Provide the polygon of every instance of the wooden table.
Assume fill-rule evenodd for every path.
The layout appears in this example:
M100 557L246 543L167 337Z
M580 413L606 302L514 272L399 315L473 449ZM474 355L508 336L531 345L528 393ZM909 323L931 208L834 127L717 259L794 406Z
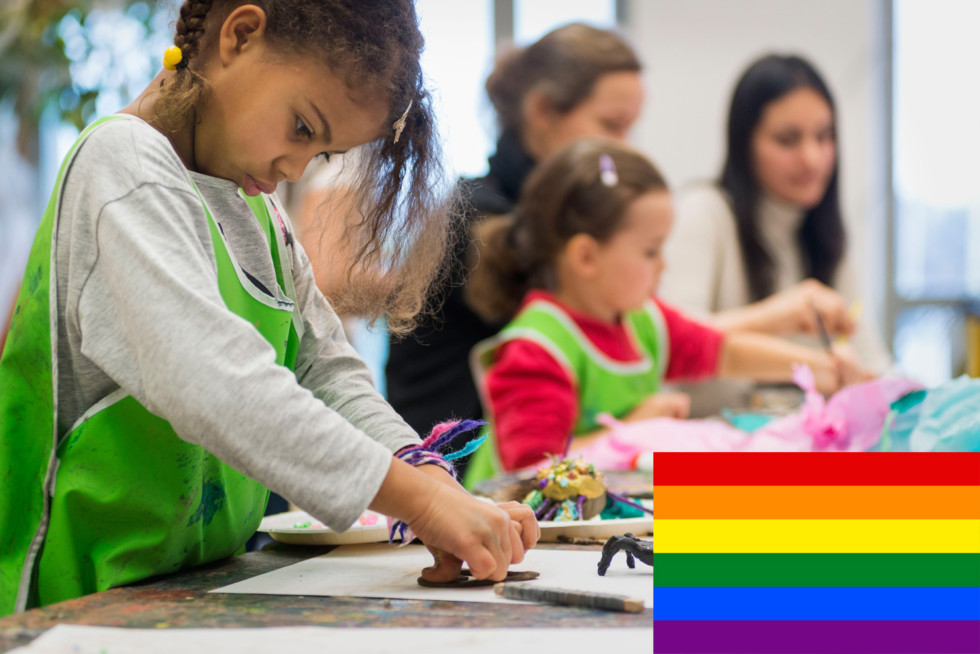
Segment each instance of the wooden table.
M0 652L27 644L49 628L61 623L137 628L213 628L285 626L380 628L404 627L481 628L549 627L554 628L650 628L652 637L652 610L630 614L541 605L473 603L441 601L227 594L208 594L210 590L253 577L330 551L331 547L294 547L276 543L263 549L182 572L0 618ZM595 549L597 562L601 547L540 544L540 548Z

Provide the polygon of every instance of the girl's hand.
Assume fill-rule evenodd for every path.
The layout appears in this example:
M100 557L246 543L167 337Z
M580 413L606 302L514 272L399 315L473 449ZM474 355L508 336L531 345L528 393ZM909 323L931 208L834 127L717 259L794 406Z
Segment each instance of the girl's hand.
M478 500L467 493L443 484L433 484L436 488L421 515L406 522L412 531L424 542L434 556L436 565L423 570L423 577L432 581L450 581L458 575L462 562L467 562L474 577L481 579L504 580L509 564L523 561L524 553L519 524L512 521L506 511L494 505Z
M540 529L533 512L529 506L514 502L508 502L496 506L477 500L461 487L455 479L441 468L434 465L422 465L415 469L459 494L468 502L474 502L485 508L503 512L509 520L507 535L510 542L510 554L503 569L504 576L509 565L523 560L525 551L534 547L540 537ZM433 556L436 565L424 569L421 577L434 582L444 582L451 581L459 575L463 560L469 561L471 572L478 578L487 578L479 573L472 560L435 545L420 533L413 522L409 521L409 526L423 541Z
M808 363L813 373L816 390L826 396L836 393L842 386L843 379L835 357L832 356L825 351L821 351L814 355Z
M680 392L668 392L654 394L647 397L624 418L623 422L633 422L652 418L665 417L680 419L686 419L690 412L690 396Z
M825 395L831 395L846 386L874 379L874 375L862 367L857 361L851 349L845 345L834 345L832 354L823 352L810 363L813 371L817 390Z
M521 539L522 546L511 550L520 557L510 563L517 563L523 560L524 552L534 547L540 537L540 528L533 511L529 506L516 502L507 502L496 506L507 512ZM455 556L432 546L426 545L434 560L435 565L422 569L422 577L431 582L450 582L459 576L462 566L462 561Z
M759 331L777 334L792 334L796 333L817 334L819 330L814 308L818 311L827 331L832 335L853 333L856 327L854 320L850 317L843 298L834 290L814 279L806 279L791 287L774 294L757 304L764 317L759 321L766 323L766 328Z
M856 357L852 347L846 344L834 344L833 349L835 363L839 372L842 384L844 386L865 382L874 379L875 375L861 366Z

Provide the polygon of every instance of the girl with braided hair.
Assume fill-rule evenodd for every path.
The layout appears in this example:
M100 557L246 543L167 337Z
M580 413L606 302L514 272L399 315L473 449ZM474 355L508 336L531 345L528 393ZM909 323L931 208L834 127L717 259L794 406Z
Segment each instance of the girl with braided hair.
M271 489L288 497L335 530L344 530L368 507L400 520L432 549L437 563L422 574L431 581L455 579L463 560L479 578L502 579L540 534L530 510L516 505L492 506L469 497L437 455L422 451L419 437L375 391L367 368L344 340L339 320L315 285L313 272L274 191L279 181L298 179L314 156L333 157L357 148L359 228L366 236L353 266L372 269L373 290L365 292L363 312L386 316L393 329L408 329L446 247L448 214L438 193L440 169L430 105L419 66L422 40L411 0L186 0L160 74L129 107L86 128L63 164L34 245L0 370L0 615L95 592L235 554L256 529ZM394 240L402 246L395 254L382 248Z

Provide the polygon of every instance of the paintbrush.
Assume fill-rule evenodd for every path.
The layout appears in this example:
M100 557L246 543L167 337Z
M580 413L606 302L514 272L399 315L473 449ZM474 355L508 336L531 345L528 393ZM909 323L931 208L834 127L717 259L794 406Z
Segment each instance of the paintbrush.
M837 370L837 377L838 389L844 386L843 373L837 364L830 335L826 327L822 317L815 303L811 297L810 304L813 309L819 334L823 347L829 356L834 359Z
M832 342L821 315L815 303L811 297L810 304L813 309L820 338L824 348L829 354L833 355L832 346Z

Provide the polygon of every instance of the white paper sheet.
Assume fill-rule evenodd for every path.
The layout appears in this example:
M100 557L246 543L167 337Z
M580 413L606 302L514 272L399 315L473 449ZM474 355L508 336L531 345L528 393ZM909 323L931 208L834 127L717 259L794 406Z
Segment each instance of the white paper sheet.
M608 651L610 643L611 630L593 629L419 629L353 629L310 627L290 627L255 629L132 629L70 625L57 625L27 646L14 650L10 654L153 654L234 652L238 654L268 654L278 652L345 652L353 654L389 654L393 652L424 652L428 654L491 654L553 651L558 643L574 642L574 649L584 651ZM617 650L628 652L652 652L652 620L650 629L617 629L614 633Z
M432 557L422 545L412 545L395 549L385 544L340 546L327 554L211 591L226 593L358 597L512 603L516 602L496 595L492 587L472 588L430 588L419 586L417 580L423 568L432 564ZM540 573L538 580L530 583L572 590L619 594L643 600L646 608L653 607L653 568L637 561L635 569L627 568L625 553L616 554L605 576L598 576L597 568L601 552L542 549L529 550L523 563L511 566L511 570L532 570Z

